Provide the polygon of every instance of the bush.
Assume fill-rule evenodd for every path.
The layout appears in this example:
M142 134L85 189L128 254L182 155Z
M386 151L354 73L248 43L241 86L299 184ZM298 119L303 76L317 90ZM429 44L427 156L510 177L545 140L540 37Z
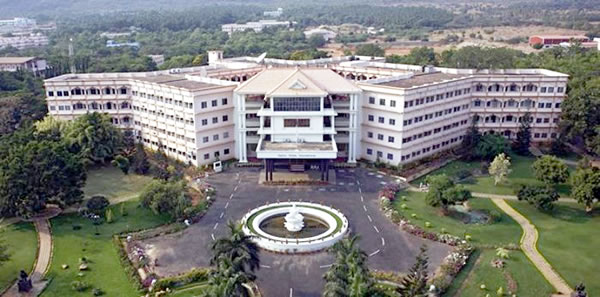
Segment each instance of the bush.
M110 204L109 200L103 196L99 195L96 195L91 197L91 199L87 201L86 205L88 209L92 212L96 214L101 214L103 213L105 208Z
M93 296L101 296L105 294L106 293L102 290L98 288L94 288L92 292L93 294Z
M79 292L83 292L89 289L89 284L84 281L74 281L72 282L71 283L71 288L75 291Z
M154 286L154 290L158 291L165 290L168 288L172 289L174 288L183 286L192 283L204 281L208 280L210 269L194 269L187 273L181 275L159 279Z
M458 179L459 180L463 180L467 178L472 176L472 174L470 170L464 169L462 169L456 172L456 176Z
M529 204L534 205L537 209L549 211L554 208L553 202L558 201L559 195L555 189L551 187L546 186L534 185L521 185L517 192L517 199L527 201Z

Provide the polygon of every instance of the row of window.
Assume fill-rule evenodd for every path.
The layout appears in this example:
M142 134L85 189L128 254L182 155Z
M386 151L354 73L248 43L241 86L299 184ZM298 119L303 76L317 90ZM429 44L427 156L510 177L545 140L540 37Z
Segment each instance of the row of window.
M86 89L76 88L69 90L48 91L47 93L48 97L55 97L55 93L57 97L67 97L71 95L73 96L80 95L116 95L117 93L121 95L127 95L128 91L127 87L122 87L118 89L107 87L101 90L97 88L92 88Z
M158 146L165 150L169 152L178 154L185 157L195 160L196 160L196 156L194 152L187 153L183 151L177 149L151 140L146 138L142 138L141 140L145 143L155 145L153 146ZM228 155L230 154L230 149L226 147L223 151L223 155L227 156ZM210 159L210 154L206 152L203 156L203 159L206 160ZM221 153L220 151L216 151L213 153L215 158L216 158L220 157ZM139 136L138 139L140 139Z
M538 86L531 83L523 86L513 83L506 86L497 83L487 86L481 84L477 84L475 88L476 92L483 92L487 90L487 92L518 92L522 90L524 92L538 92ZM543 86L539 88L539 93L555 93L555 87L551 86ZM556 93L564 93L565 90L564 87L556 87Z
M310 127L310 119L284 119L284 126L285 128L298 127Z
M109 110L126 109L130 108L129 102L123 102L120 104L110 102L104 103L91 102L90 104L86 104L78 102L72 105L72 110L87 110L85 109L94 110ZM50 105L49 110L53 111L58 109L60 111L71 110L71 105L57 105L59 106Z
M473 101L473 107L481 107L485 102L485 106L495 108L502 107L506 108L507 107L524 107L528 108L535 107L535 101L528 99L521 101L517 101L513 99L507 100L509 101L502 102L496 99L491 100L487 101L483 101L478 99ZM538 102L538 108L552 108L553 104L550 102ZM558 102L554 104L554 108L560 108L562 103Z
M175 133L175 132L165 130L167 129L160 128L137 121L134 121L134 124L150 130L154 131L158 133L165 134L176 138L177 139L184 140L188 142L193 143L195 142L194 138L186 137L184 135Z
M190 109L193 109L193 103L183 101L156 95L144 93L144 92L133 91L132 94L135 96L142 98L156 101L183 107ZM219 106L219 99L215 99L200 102L202 110L209 107L209 101L211 107L215 107ZM228 98L221 98L221 105L228 105Z
M411 119L404 120L403 123L404 126L409 126L413 124L416 124L420 122L430 120L436 118L453 113L468 109L469 105L468 104L464 104L464 105L457 106L443 110L427 114L422 116L418 116Z
M410 159L421 155L422 154L426 154L432 151L435 151L462 140L464 136L460 136L451 138L451 139L442 142L416 151L413 151L412 153L401 156L401 161L405 161Z
M463 88L465 89L460 89L456 90L429 96L413 100L406 101L404 107L408 108L438 101L445 99L451 98L455 96L460 96L464 94L467 94L471 92L471 88Z
M475 115L474 120L477 122L483 119L485 123L508 122L514 122L521 123L523 117L519 117L511 115L508 115L504 117L501 117L494 115L483 117L484 116ZM532 122L534 122L538 124L545 123L549 123L552 119L552 123L557 123L559 122L559 118L532 118Z
M210 138L209 136L204 136L202 139L202 143L208 143ZM214 141L218 141L220 136L219 134L215 134L212 136L212 140ZM223 139L225 139L229 138L229 132L223 132Z
M407 137L402 139L402 143L408 143L412 141L440 133L440 132L445 131L461 126L468 124L468 120L461 120L450 124L420 133Z

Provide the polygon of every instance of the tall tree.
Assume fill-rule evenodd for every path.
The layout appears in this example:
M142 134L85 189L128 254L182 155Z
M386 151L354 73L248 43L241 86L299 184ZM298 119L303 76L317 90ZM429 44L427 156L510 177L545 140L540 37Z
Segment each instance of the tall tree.
M488 170L490 174L494 177L494 184L497 185L502 182L506 181L507 177L510 172L510 167L511 163L509 159L503 152L495 157L493 161L490 165Z
M481 135L478 129L477 124L477 115L474 115L471 120L471 125L468 130L463 139L462 145L466 152L465 153L466 157L470 160L475 158L476 154L475 149L481 139Z
M122 143L123 139L121 131L112 124L110 116L105 114L95 112L83 115L74 120L65 133L64 137L66 142L71 146L71 150L79 154L83 160L93 163L102 163L113 157L117 152Z
M590 213L593 209L596 202L600 201L600 171L596 168L579 168L575 173L573 177L572 182L571 196L578 201L578 203L585 205L586 212Z
M69 152L63 143L47 141L34 141L16 146L0 160L0 213L7 215L15 215L28 217L44 209L47 203L55 203L63 207L71 205L82 200L83 196L82 188L86 179L86 174L79 158L75 155Z
M428 271L427 273L428 265L427 247L424 244L421 248L419 253L416 258L416 262L411 268L408 273L403 278L400 286L395 290L399 293L400 297L425 297L427 293Z
M186 208L191 207L191 201L187 194L185 181L173 181L153 180L144 188L139 197L140 199L141 205L152 210L155 214L169 214L172 218L179 219L184 218Z
M518 154L526 156L530 154L529 150L530 146L531 138L531 125L532 119L530 113L526 112L522 117L520 126L516 136L516 140L513 144L513 151Z
M138 174L143 174L141 175L148 173L150 166L146 152L143 146L144 145L140 143L136 143L135 146L134 153L132 157L131 167L133 171L134 172Z
M374 282L370 276L367 264L367 256L365 252L360 249L357 243L360 237L353 235L338 242L328 250L330 253L334 254L336 258L333 264L323 276L326 281L325 289L323 293L323 297L361 297L372 296L374 288L373 286Z
M479 158L486 160L492 160L496 156L507 151L508 147L506 139L502 136L497 134L488 134L481 137L480 141L476 144L475 153Z
M535 161L532 166L535 175L537 179L543 182L548 185L555 185L566 182L569 176L569 171L567 165L556 157L548 155L544 155Z

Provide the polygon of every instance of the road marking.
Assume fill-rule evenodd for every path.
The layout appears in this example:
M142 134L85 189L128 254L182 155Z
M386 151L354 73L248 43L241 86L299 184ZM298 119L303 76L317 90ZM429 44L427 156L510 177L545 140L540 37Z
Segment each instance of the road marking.
M370 222L372 222L372 218L369 216L371 215L367 215L368 218Z
M360 185L360 184L359 180L356 180L357 185L361 186Z
M234 198L233 197L233 193L232 193L229 198L230 199Z
M364 198L361 194L361 198L360 196L361 199L361 202L364 202Z
M214 234L211 234L211 237L213 241L215 241L215 237Z
M221 219L224 215L224 212L221 213L219 218Z
M234 192L237 191L238 187L237 184L235 188L234 187ZM232 195L233 195L233 194L232 193Z
M385 241L383 237L381 237L382 246L385 246Z
M224 208L227 209L229 205L229 202L227 202Z
M215 230L217 228L219 223L218 222L214 225L213 230Z
M378 234L380 232L376 226L374 224L373 227L376 231Z
M272 267L267 265L262 265L261 263L261 267L265 268L269 268L268 269Z
M323 268L328 268L332 266L332 264L328 264L326 265L321 265L318 267Z
M363 208L366 213L367 211L367 209L365 205L363 205Z
M359 192L362 193L362 190L359 186Z
M380 252L379 248L378 250L374 251L373 253L369 254L369 256L373 256Z
M294 289L290 288L290 295L288 296L292 297L293 295L293 290Z

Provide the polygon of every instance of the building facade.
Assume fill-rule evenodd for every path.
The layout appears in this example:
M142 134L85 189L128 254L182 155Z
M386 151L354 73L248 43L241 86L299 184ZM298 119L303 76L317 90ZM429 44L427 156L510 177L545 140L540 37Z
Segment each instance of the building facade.
M276 166L285 165L291 169L320 168L324 179L330 162L355 162L359 159L378 160L394 165L405 164L457 146L474 119L482 133L496 133L514 140L523 115L528 112L533 117L532 132L534 142L546 142L558 137L557 126L566 89L567 75L543 69L516 69L494 70L455 69L383 63L368 57L346 57L304 61L291 61L246 57L224 59L222 52L209 52L209 66L140 73L69 74L46 80L45 84L50 115L69 120L87 112L97 111L110 114L114 124L126 130L152 149L162 149L171 157L197 165L209 164L218 159L237 159L241 162L264 162L268 173Z
M0 48L13 47L19 49L42 47L48 45L48 37L40 33L33 33L27 34L14 36L10 37L0 37Z
M16 72L17 71L24 71L33 73L36 76L44 76L46 71L48 67L47 63L45 59L41 59L34 57L0 57L0 71Z

